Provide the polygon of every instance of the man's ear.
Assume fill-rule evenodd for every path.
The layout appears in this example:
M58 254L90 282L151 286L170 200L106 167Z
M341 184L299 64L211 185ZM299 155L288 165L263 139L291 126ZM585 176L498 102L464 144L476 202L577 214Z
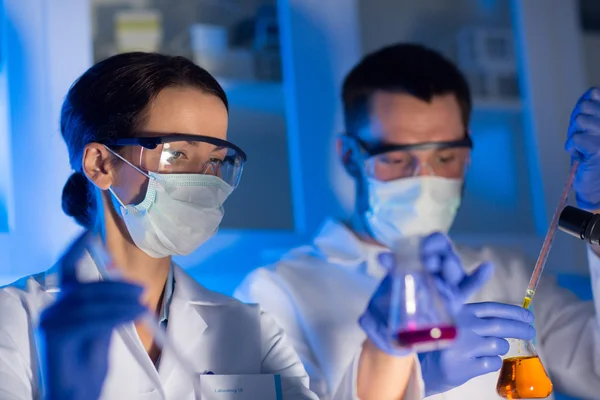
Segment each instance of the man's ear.
M341 162L348 174L357 179L361 177L361 172L360 167L356 159L357 159L356 149L350 138L339 137L336 142L336 146L337 152Z
M82 168L84 173L95 186L102 190L106 190L111 187L113 179L114 167L114 156L104 145L97 143L89 143L84 149L82 163Z

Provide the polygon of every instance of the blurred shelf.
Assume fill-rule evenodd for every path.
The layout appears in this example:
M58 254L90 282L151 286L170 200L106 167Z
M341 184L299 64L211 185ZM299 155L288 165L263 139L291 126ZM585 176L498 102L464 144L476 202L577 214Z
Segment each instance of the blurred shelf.
M91 4L94 6L125 6L142 7L146 7L150 6L150 0L92 0Z
M501 100L493 99L477 98L477 97L473 99L474 111L493 112L497 112L520 113L523 108L523 104L520 99L510 100Z
M215 77L227 94L229 102L232 107L246 108L258 111L270 113L285 114L285 101L283 83L279 82L244 80L239 80Z
M227 94L230 102L233 106L237 106L274 112L285 113L285 103L283 83L279 82L244 80L240 80L216 77ZM522 113L523 103L519 100L502 100L478 98L474 98L474 112Z

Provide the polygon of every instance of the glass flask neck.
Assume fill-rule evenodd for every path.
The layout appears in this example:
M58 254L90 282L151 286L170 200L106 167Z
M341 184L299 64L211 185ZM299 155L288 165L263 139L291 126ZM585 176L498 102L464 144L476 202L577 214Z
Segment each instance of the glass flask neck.
M422 238L418 236L411 236L409 237L404 237L396 241L392 249L395 259L395 263L400 272L406 273L423 271L421 256L421 242Z

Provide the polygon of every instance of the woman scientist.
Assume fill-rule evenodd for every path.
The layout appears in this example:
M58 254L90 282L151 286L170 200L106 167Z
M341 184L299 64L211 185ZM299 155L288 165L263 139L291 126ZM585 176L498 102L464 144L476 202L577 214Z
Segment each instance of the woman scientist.
M146 53L130 53L113 56L91 67L71 87L62 108L61 131L69 152L70 163L74 171L63 191L63 210L91 232L101 233L108 255L124 281L102 280L98 259L93 259L88 233L81 237L54 267L45 273L25 278L0 291L0 399L40 399L43 378L47 399L194 399L194 388L188 372L207 377L223 375L280 374L280 386L274 376L271 385L289 399L317 399L309 390L307 373L279 327L259 309L203 288L171 261L171 256L192 253L216 232L223 215L222 204L237 186L246 156L240 148L226 141L228 110L226 95L214 77L185 58ZM185 371L166 347L162 355L151 332L142 325L132 323L144 311L140 303L156 313L170 340L190 362L191 371ZM218 381L224 388L261 385L237 378ZM40 323L45 340L36 340L35 328ZM58 295L58 273L66 272ZM45 362L38 360L37 354L47 354ZM42 342L47 350L38 349Z

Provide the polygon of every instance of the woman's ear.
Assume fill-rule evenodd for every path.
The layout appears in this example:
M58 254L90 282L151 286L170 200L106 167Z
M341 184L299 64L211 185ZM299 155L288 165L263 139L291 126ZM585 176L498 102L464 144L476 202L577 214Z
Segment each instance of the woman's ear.
M110 188L113 182L114 162L114 156L104 145L97 143L89 143L84 149L82 163L82 168L84 173L95 186L102 190L106 190Z
M339 137L336 142L336 148L342 164L349 175L356 179L361 178L361 171L359 166L356 160L356 151L355 146L353 146L350 139L343 137Z

